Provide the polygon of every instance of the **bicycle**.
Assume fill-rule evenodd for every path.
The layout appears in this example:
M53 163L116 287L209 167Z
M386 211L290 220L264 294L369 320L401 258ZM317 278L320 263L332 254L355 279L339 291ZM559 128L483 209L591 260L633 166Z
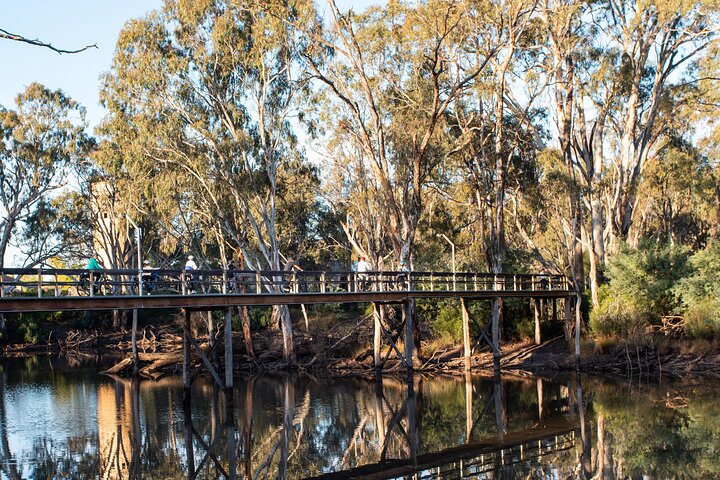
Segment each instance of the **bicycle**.
M112 294L113 288L112 284L105 273L95 273L93 285L93 295L107 295ZM81 274L76 287L78 295L83 296L90 296L91 292L90 272L85 272Z
M160 283L160 277L158 273L153 271L144 271L141 278L142 284L142 294L152 294L153 291L160 290L162 285ZM138 295L139 291L137 277L134 277L131 286L133 295Z

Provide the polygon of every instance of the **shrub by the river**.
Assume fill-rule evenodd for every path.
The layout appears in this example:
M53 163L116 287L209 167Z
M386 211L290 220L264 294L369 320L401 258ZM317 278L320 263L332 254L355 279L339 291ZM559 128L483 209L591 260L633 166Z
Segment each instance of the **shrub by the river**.
M598 307L592 310L590 317L590 327L593 333L598 337L628 338L638 336L651 319L649 311L628 300L622 295L613 294L609 285L601 286L599 291L600 303Z
M462 342L462 314L459 299L446 299L444 300L425 300L416 302L418 319L422 325L426 325L430 332L433 339L449 342ZM470 325L471 335L475 338L479 333L476 323L485 324L489 316L489 309L486 302L475 301L470 303L469 307L471 319Z
M433 337L441 340L454 342L462 340L462 315L459 303L458 301L439 300L441 301L423 302L418 302L418 313L419 321L426 321Z
M662 316L678 312L681 304L675 290L680 281L692 274L693 270L688 260L689 252L687 248L653 243L643 243L636 250L624 245L620 252L609 260L606 272L609 282L599 290L600 305L591 312L590 325L593 333L599 336L610 336L626 338L635 336L642 331L642 327L649 323L659 323Z
M716 242L706 248L696 253L689 259L692 267L692 274L680 281L675 290L682 300L684 310L685 332L689 337L711 339L720 337L720 243Z

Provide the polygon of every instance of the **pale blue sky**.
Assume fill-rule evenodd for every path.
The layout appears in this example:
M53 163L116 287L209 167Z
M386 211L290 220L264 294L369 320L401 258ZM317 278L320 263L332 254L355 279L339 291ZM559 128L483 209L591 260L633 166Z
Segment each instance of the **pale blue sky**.
M91 128L97 125L103 114L98 102L99 75L110 68L118 34L127 20L139 17L161 6L162 0L124 0L120 1L100 0L0 0L0 28L31 38L37 38L58 48L73 49L96 43L99 47L81 53L60 55L48 49L0 39L0 63L3 67L0 77L0 105L13 109L15 96L32 82L37 81L53 89L59 88L86 107ZM338 6L344 10L350 7L359 10L370 4L384 3L384 0L338 0ZM327 9L323 0L318 2L321 11Z
M162 6L162 0L0 0L0 28L12 33L49 43L58 48L70 50L97 43L98 49L90 49L82 53L61 55L51 50L18 42L0 39L0 64L3 68L0 77L0 105L13 110L15 97L33 82L39 82L52 89L61 89L87 109L87 119L91 133L104 114L98 102L99 76L110 68L118 35L127 20L141 16ZM343 11L351 7L357 11L364 9L367 5L384 3L385 0L337 0L338 7ZM20 259L15 257L19 252L11 247L6 254L6 265L20 266ZM320 11L327 10L325 0L318 0Z
M0 77L0 105L14 109L15 96L32 82L37 81L52 89L60 88L87 108L89 125L95 126L103 115L98 104L99 75L110 68L118 33L128 19L138 17L161 5L161 0L134 0L112 1L107 0L27 1L0 0L0 28L31 38L37 38L58 48L75 49L95 42L98 47L81 53L60 55L50 50L12 41L0 40L0 63L3 67L3 73Z

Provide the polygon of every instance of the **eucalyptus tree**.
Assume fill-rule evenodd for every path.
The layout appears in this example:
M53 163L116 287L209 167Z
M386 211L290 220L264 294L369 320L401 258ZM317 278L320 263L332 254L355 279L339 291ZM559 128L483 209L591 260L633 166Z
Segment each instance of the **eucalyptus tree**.
M303 161L290 123L305 97L299 51L306 48L307 39L290 26L296 23L311 25L318 21L312 2L222 0L199 3L167 0L162 10L128 23L120 36L112 72L106 76L102 97L110 112L103 129L116 149L126 150L120 155L137 185L170 199L166 206L168 220L189 230L199 229L219 242L225 238L242 254L247 267L260 270L282 270L281 242L278 235L278 193L282 188L293 189L296 179L285 172ZM277 307L284 340L284 359L294 363L292 325L287 307ZM154 201L147 195L143 201Z
M22 93L16 97L16 110L0 109L0 269L4 266L4 258L9 244L17 239L18 226L31 218L35 218L47 208L49 198L65 185L71 168L84 162L92 142L85 133L85 109L60 90L51 90L37 83L33 83ZM48 258L49 250L55 245L39 241L27 253L33 263L38 263Z
M9 244L17 239L17 228L27 221L40 215L48 203L47 198L65 185L71 167L83 161L89 141L84 131L84 109L60 90L51 90L37 83L32 83L25 91L16 97L16 110L0 109L0 270L4 267L5 257ZM47 259L58 246L42 239L33 244L27 253L31 262L36 264ZM0 333L5 329L4 317L0 314Z
M495 53L490 59L491 68L475 86L460 97L454 106L455 127L459 134L453 154L458 155L471 184L478 217L482 225L482 238L489 272L504 273L507 247L505 214L509 184L517 189L521 188L524 168L516 168L527 159L526 153L534 157L534 150L541 148L542 140L535 127L537 111L533 104L537 95L533 90L534 82L524 74L530 70L525 66L526 60L533 62L532 48L522 48L535 43L532 21L538 7L536 0L514 0L489 4L485 23L474 25L475 37L474 50L478 50L482 44L492 45ZM502 300L494 298L491 303L494 344L500 339ZM527 100L523 106L512 94L510 80L513 76L525 80ZM509 179L508 174L512 168L514 177Z
M637 194L645 164L662 150L667 143L657 141L673 133L667 127L690 97L684 87L694 76L694 64L713 43L713 6L702 2L597 2L585 3L561 0L543 1L539 17L549 33L544 49L547 60L541 74L552 80L552 96L559 146L570 177L578 186L568 190L575 235L575 260L572 264L579 291L583 286L583 246L588 254L593 303L597 305L599 278L607 252L617 248L617 242L628 240L639 198Z
M348 217L345 228L351 242L362 251L367 250L376 266L388 254L410 264L419 222L424 209L423 194L427 183L444 158L442 142L439 137L445 123L445 116L454 99L473 84L488 66L496 51L494 47L475 42L476 26L482 25L487 6L485 2L455 2L443 0L424 2L393 2L381 7L371 7L360 13L340 11L333 0L328 1L330 26L325 36L309 31L315 43L325 48L309 51L307 57L316 79L324 86L328 107L321 119L332 122L333 143L329 153L345 172L338 172L345 207ZM471 54L464 53L466 48L472 48Z

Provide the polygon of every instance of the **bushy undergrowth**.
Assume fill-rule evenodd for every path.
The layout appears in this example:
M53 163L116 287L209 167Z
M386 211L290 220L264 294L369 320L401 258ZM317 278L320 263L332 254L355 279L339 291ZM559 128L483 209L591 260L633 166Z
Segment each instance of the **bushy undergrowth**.
M599 290L600 304L590 314L590 327L595 336L603 336L629 338L639 335L647 324L659 322L662 316L676 313L681 305L676 290L678 283L692 274L693 270L689 260L689 252L687 248L651 243L643 243L636 249L624 246L619 253L609 260L606 272L609 282Z
M445 300L425 300L417 302L417 310L418 320L429 329L432 338L448 342L458 342L462 341L463 330L462 329L462 314L459 300L455 299L447 299ZM478 322L483 323L487 320L489 313L489 309L485 302L471 302L469 307L471 319L475 319ZM470 321L471 335L475 336L479 335L478 329L475 322Z
M692 267L692 274L683 279L677 284L676 291L682 302L682 306L685 322L685 330L688 336L707 339L720 338L720 243L715 242L705 249L694 254L689 260Z
M664 315L683 315L685 322L685 332L689 338L720 339L720 244L716 243L691 255L687 248L645 243L634 249L626 247L608 261L607 274L609 282L599 289L599 306L591 311L590 326L595 337L636 338L643 333L646 325L659 323Z

